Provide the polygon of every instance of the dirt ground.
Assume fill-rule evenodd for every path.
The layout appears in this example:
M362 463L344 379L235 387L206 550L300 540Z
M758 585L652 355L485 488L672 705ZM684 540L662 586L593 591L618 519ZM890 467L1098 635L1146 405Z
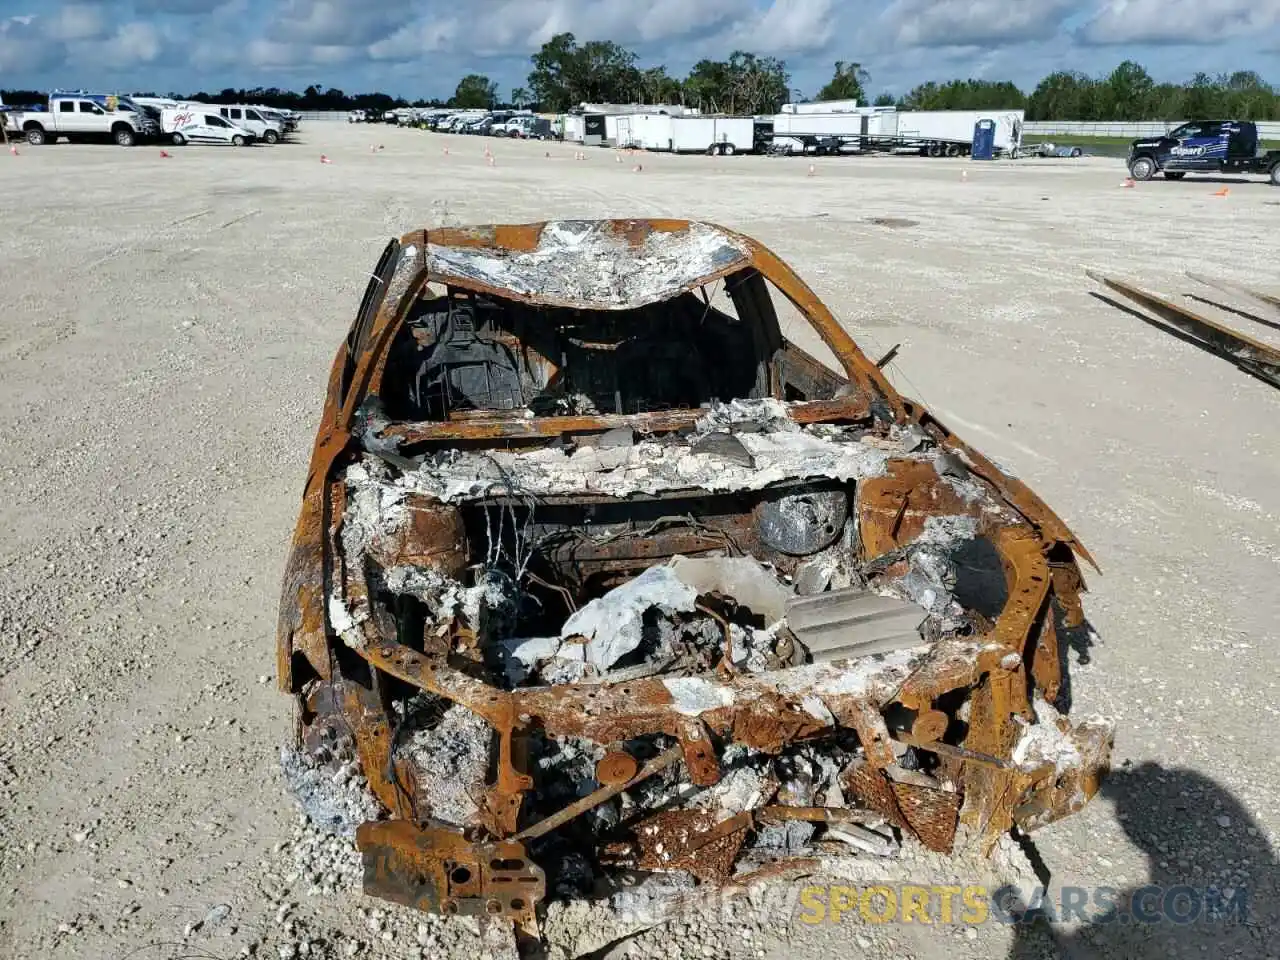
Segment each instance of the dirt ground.
M381 127L310 124L295 144L250 149L47 146L0 157L0 398L0 951L11 958L438 957L475 955L473 934L359 897L333 864L350 862L302 829L279 774L278 746L289 736L292 706L273 686L277 589L331 360L385 240L422 225L661 215L709 219L758 237L799 269L872 357L902 344L890 378L973 444L1029 483L1064 517L1101 563L1086 600L1097 643L1072 654L1074 710L1117 718L1116 772L1101 798L1034 838L1055 887L1211 886L1248 892L1248 923L984 925L811 923L789 912L788 891L747 919L679 922L645 934L630 948L639 956L890 957L1278 957L1277 637L1280 601L1280 392L1094 298L1086 266L1130 277L1163 294L1212 293L1180 275L1187 269L1280 291L1274 242L1280 192L1260 182L1190 180L1122 186L1122 163L1105 159L981 163L895 158L803 159L625 156L568 146L455 137ZM896 865L871 863L861 880L937 884L951 868L911 853ZM561 914L564 944L587 944L590 922ZM1234 317L1249 333L1280 344L1280 332Z

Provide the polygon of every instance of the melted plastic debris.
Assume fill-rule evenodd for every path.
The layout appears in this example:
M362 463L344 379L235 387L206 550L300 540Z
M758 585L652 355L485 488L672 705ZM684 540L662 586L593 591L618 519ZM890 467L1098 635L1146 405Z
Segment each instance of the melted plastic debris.
M763 617L768 624L775 624L784 618L786 600L791 591L780 582L776 574L752 557L695 558L676 556L670 560L670 567L674 575L700 595L716 592L733 597L737 604Z
M493 735L492 728L479 716L459 705L451 705L439 714L439 722L429 727L421 727L409 735L398 753L410 759L418 772L418 795L426 800L431 817L458 827L474 822L479 813L478 801L484 792Z
M1076 744L1059 726L1065 721L1055 708L1038 695L1032 701L1037 722L1026 726L1011 755L1012 761L1024 770L1033 770L1046 764L1053 764L1058 773L1068 768L1079 765L1082 759Z
M587 639L582 645L570 644L561 648L560 655L573 658L569 651L580 650L584 660L602 671L608 669L621 658L639 647L642 637L644 613L655 608L667 613L694 611L697 592L678 577L670 566L656 566L648 569L639 576L582 607L566 620L561 633L562 638L580 636Z
M710 225L694 223L682 231L651 231L638 243L612 229L612 224L586 221L547 222L533 251L516 251L494 247L450 247L427 242L427 268L432 274L459 277L541 303L589 309L629 309L668 299L747 259L743 244Z

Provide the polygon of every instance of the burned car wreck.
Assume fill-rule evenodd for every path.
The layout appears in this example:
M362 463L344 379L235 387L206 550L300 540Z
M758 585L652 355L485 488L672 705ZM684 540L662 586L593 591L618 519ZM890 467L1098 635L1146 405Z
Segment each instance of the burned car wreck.
M658 872L713 886L815 860L827 849L882 853L904 837L946 853L961 837L986 849L1011 828L1025 832L1079 809L1095 792L1109 761L1113 727L1101 718L1070 725L1059 711L1066 631L1082 627L1082 545L1034 493L959 440L919 405L899 395L808 288L778 257L752 239L707 223L650 220L557 222L420 231L388 244L334 364L283 588L278 637L279 684L299 702L298 750L321 769L358 766L372 798L357 830L368 893L434 912L480 915L534 936L540 903L549 897L600 897L624 879ZM791 302L844 368L838 375L782 337L775 297Z

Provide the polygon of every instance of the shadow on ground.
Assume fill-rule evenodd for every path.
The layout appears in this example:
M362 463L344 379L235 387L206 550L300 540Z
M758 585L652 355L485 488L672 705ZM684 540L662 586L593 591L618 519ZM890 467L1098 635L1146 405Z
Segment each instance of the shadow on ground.
M1116 910L1110 915L1095 902L1096 891L1090 889L1085 924L1050 923L1029 904L1017 904L1011 913L1031 907L1015 929L1015 938L1007 960L1037 960L1054 957L1082 960L1160 960L1173 957L1240 958L1247 960L1280 956L1280 865L1262 830L1232 793L1198 772L1147 763L1114 770L1101 792L1112 800L1127 836L1147 857L1148 882L1112 892Z

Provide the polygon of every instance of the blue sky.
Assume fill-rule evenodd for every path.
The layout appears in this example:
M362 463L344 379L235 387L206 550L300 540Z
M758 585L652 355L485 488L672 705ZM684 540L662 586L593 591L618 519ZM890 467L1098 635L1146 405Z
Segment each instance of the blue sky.
M379 90L411 98L449 95L461 74L481 71L500 83L502 95L526 80L529 55L552 34L569 29L581 39L613 39L638 52L645 65L663 63L678 75L703 56L723 57L737 47L787 60L794 87L812 95L830 76L835 59L861 61L872 75L870 91L900 93L925 80L970 76L1013 80L1028 89L1044 74L1060 68L1104 73L1125 57L1139 60L1161 81L1250 67L1280 85L1280 0L647 0L419 0L415 3L371 0L0 0L0 88L194 91L260 85L302 89L313 82L354 92Z

